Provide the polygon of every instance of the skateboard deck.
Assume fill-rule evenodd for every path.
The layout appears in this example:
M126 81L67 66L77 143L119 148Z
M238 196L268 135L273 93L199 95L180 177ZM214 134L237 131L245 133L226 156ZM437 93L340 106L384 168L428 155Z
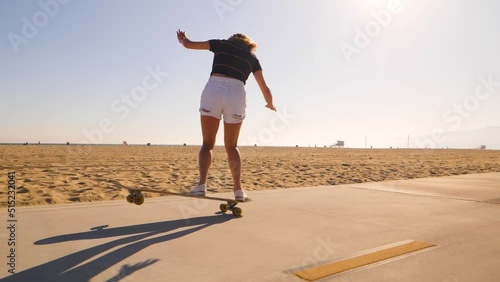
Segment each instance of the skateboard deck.
M142 194L143 192L179 196L183 197L198 198L212 200L222 201L227 203L220 204L219 208L222 213L226 213L229 209L235 216L241 216L242 212L242 209L236 206L239 203L244 203L241 201L237 201L233 199L219 197L205 196L199 196L180 193L172 192L161 190L156 190L145 188L133 188L126 186L115 180L109 181L123 189L127 189L129 191L129 195L127 197L127 202L136 204L137 205L142 205L144 202L144 197Z

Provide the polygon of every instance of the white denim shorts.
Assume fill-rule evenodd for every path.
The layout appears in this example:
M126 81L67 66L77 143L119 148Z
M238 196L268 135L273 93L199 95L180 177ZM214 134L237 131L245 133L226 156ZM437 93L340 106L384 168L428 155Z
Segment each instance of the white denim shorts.
M239 123L243 121L246 113L246 93L243 82L234 78L211 76L202 93L199 112L204 116L211 116L220 119L223 117L225 123Z

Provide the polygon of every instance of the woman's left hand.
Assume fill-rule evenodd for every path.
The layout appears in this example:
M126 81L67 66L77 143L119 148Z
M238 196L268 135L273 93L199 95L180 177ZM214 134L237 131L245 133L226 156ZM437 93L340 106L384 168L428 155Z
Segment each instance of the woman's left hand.
M183 40L187 38L185 32L186 31L181 31L180 28L177 32L177 36L179 43L182 43L182 39Z

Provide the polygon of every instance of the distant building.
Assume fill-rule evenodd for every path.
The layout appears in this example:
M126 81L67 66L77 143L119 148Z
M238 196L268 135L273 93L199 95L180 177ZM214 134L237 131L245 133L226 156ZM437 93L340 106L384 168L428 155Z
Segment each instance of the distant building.
M345 141L338 140L336 144L333 144L329 146L330 148L334 147L338 147L339 148L344 147L345 143L344 145Z

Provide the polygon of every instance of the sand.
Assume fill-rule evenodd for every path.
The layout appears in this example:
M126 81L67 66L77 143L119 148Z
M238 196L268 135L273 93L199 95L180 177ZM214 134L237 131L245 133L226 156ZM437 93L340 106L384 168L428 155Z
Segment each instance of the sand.
M198 180L197 158L199 146L117 146L13 145L2 145L0 149L0 188L0 207L6 207L8 172L15 172L17 190L16 199L16 206L28 206L111 200L123 200L128 193L112 184L109 180L117 180L126 185L179 192L187 192ZM285 147L241 147L243 165L242 178L244 187L250 195L252 190L281 189L309 186L332 185L444 176L477 173L500 172L500 151L488 150L473 150L387 149L305 148ZM214 152L214 161L209 174L209 191L214 192L226 192L232 190L232 179L223 147L217 147ZM156 197L161 195L147 193L146 197Z

